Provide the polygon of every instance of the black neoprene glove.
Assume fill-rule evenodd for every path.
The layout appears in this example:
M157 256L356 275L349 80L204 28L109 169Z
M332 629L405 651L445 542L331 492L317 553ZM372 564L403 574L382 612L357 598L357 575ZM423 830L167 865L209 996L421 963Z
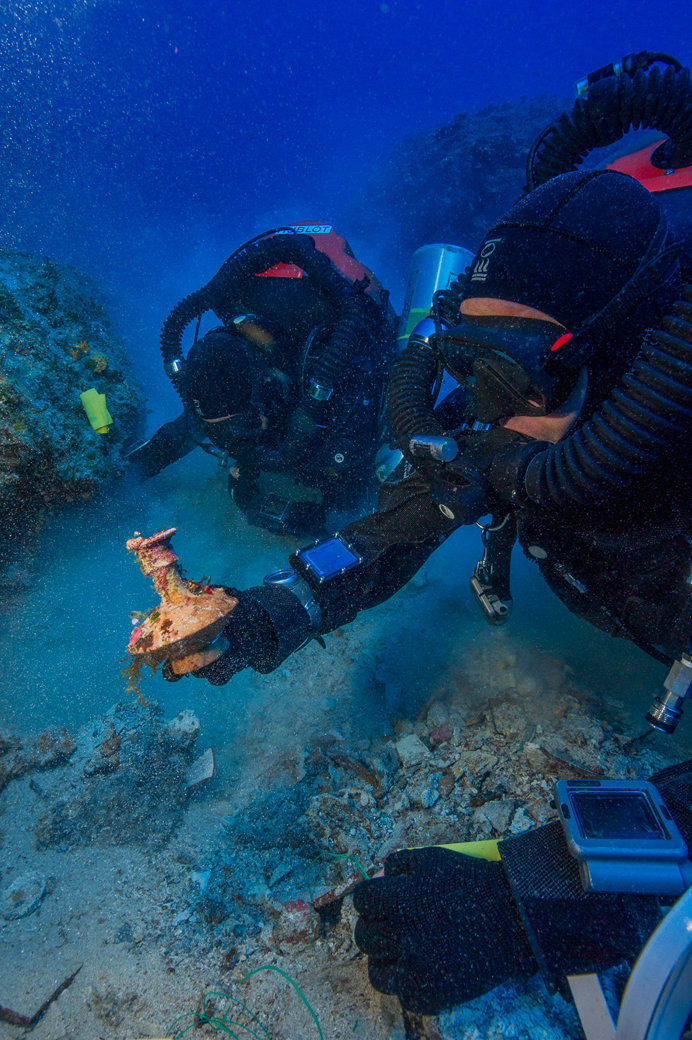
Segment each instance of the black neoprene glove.
M227 593L238 598L239 602L232 612L220 638L229 644L222 654L210 664L188 673L192 677L205 679L214 685L224 685L238 672L249 666L259 671L276 655L276 642L275 633L269 619L258 603L245 593L227 587ZM176 675L166 663L163 669L164 679L174 682L185 676Z
M473 482L486 484L489 495L499 503L518 505L527 497L523 485L523 475L532 457L545 448L545 443L537 441L527 441L525 437L515 431L498 426L488 431L455 435L459 448L459 453L456 459L450 464L450 468L462 475L466 474Z
M221 636L229 643L222 654L210 664L187 674L205 679L214 685L224 685L239 671L248 666L261 673L268 673L280 665L286 658L310 639L312 632L311 618L298 597L281 585L268 583L242 591L227 589L228 594L238 598L239 602L232 612ZM164 678L173 679L169 669L164 669Z
M405 1010L429 1015L479 996L509 978L526 978L538 971L501 864L457 853L439 846L395 852L385 860L385 876L362 883L354 891L354 905L360 916L355 929L355 942L368 957L368 973L373 987L381 992L397 994Z

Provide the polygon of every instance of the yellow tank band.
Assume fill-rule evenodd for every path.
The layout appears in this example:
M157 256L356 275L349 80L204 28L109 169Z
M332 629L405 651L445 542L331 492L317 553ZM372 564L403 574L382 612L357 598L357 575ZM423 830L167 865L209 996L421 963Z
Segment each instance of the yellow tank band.
M105 394L100 393L94 388L90 388L79 395L92 428L99 434L103 434L107 433L110 426L114 422L106 406L106 401Z

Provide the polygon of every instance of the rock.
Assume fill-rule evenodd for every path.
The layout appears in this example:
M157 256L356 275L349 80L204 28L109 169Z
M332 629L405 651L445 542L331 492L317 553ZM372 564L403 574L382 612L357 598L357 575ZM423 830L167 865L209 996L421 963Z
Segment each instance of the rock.
M114 772L119 766L119 750L121 743L121 739L111 721L104 739L84 767L84 776L91 776L101 773Z
M509 824L515 809L516 803L514 799L509 798L489 801L475 811L475 817L489 822L494 831L500 835L504 834L509 828Z
M448 710L440 700L434 700L427 712L426 717L426 721L430 729L434 729L448 723L449 721L449 714Z
M124 470L122 445L143 415L143 400L123 343L112 332L99 286L73 268L23 253L0 249L0 356L4 357L0 379L0 516L18 524L25 519L33 525L52 503L90 497L101 484ZM106 394L108 408L117 419L104 437L93 431L79 399L79 390L93 388Z
M0 790L2 790L10 780L22 774L27 768L26 763L19 752L11 752L11 753L0 756Z
M441 744L451 741L453 734L453 730L449 723L445 722L431 731L430 734L430 739L433 744Z
M185 709L174 718L167 723L164 730L164 735L189 750L193 747L198 737L200 730L200 723L193 711L189 709Z
M518 834L523 833L535 826L534 821L529 817L525 808L521 806L514 814L509 829L512 834Z
M7 920L13 920L28 916L37 909L46 893L46 885L44 880L34 872L22 875L5 888L0 895L0 914Z
M549 762L547 757L540 747L534 743L526 743L524 750L526 760L531 769L536 772L542 774L548 771L549 767Z
M350 217L350 224L362 232L375 233L386 255L409 256L423 242L458 242L473 248L481 242L488 228L514 203L524 184L526 156L532 141L563 109L564 103L557 98L541 97L521 100L487 108L480 112L460 112L447 124L430 129L410 138L397 147L374 177L370 178ZM492 184L485 175L490 161L493 168Z
M208 748L200 757L193 762L186 772L186 784L189 789L193 789L214 779L217 774L217 767L214 752L212 748Z
M35 832L39 845L64 849L93 843L108 844L132 844L149 848L160 848L168 839L180 821L188 796L185 775L190 756L185 747L162 738L166 730L160 719L160 710L155 704L146 708L132 701L118 705L108 714L105 722L90 723L79 731L77 761L82 768L66 777L65 785L39 818Z
M280 950L285 946L290 946L300 943L308 943L311 939L311 911L310 904L302 899L296 899L289 902L282 904L271 937L274 944Z
M435 805L440 798L440 794L438 789L433 782L421 791L420 803L423 808L430 808Z
M430 752L417 735L409 733L397 740L394 746L402 767L409 768L419 765L426 760L430 756Z
M63 726L57 726L40 733L36 739L34 747L27 752L27 760L29 768L45 768L59 764L69 759L76 749L76 743L74 739Z
M261 881L254 881L243 890L242 895L246 903L252 906L262 906L266 901L270 894L269 886Z
M10 751L18 750L22 746L20 740L8 730L0 729L0 755L3 755Z
M411 803L414 806L424 808L430 808L437 803L440 797L438 786L442 776L442 771L438 771L428 774L418 775L413 783L407 786L407 793Z

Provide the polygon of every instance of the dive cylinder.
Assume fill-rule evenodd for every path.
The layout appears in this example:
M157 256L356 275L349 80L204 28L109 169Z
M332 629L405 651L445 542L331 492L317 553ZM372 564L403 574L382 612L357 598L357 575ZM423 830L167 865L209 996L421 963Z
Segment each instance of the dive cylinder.
M406 346L409 338L416 325L429 314L433 295L437 290L448 288L455 279L462 275L474 258L474 254L469 250L459 246L448 244L428 244L419 248L414 252L411 262L404 305L400 322L397 347L399 355Z

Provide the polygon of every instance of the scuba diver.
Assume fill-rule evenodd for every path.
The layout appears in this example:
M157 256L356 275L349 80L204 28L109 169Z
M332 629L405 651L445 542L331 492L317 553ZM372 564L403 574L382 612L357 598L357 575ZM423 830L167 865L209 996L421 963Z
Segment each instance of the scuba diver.
M487 234L466 276L435 298L432 315L418 326L394 368L389 393L389 419L404 460L381 488L378 510L290 557L290 568L271 573L260 587L244 590L219 642L200 657L194 675L222 685L244 667L270 673L293 652L395 594L455 530L483 519L484 554L470 583L490 622L505 622L511 610L510 555L515 539L568 609L608 632L626 638L671 667L664 696L647 717L654 727L672 733L692 687L692 507L687 480L692 408L692 91L689 71L664 55L636 55L594 75L575 107L548 128L529 154L527 192ZM368 956L371 982L412 1010L432 1013L479 995L511 976L525 977L539 967L554 976L612 965L636 952L656 921L652 904L632 895L597 896L577 890L560 865L569 853L550 825L504 843L501 862L485 863L440 847L405 851L388 858L384 877L365 882L356 893L357 941ZM642 126L666 136L606 170L577 171L584 156ZM680 829L692 842L692 783L689 764L661 777ZM443 370L455 377L459 386L439 404L436 393ZM178 678L171 663L165 676Z
M385 291L370 270L356 260L347 242L327 224L277 228L243 245L224 264L207 285L183 299L167 316L160 339L164 366L183 402L183 413L160 428L146 443L138 445L128 456L143 477L151 477L198 446L215 455L229 470L229 494L251 523L278 532L320 535L329 519L335 529L345 516L356 517L374 504L376 453L390 435L386 425L385 394L395 350L395 316ZM181 346L184 329L210 309L222 324L197 339L183 359Z

